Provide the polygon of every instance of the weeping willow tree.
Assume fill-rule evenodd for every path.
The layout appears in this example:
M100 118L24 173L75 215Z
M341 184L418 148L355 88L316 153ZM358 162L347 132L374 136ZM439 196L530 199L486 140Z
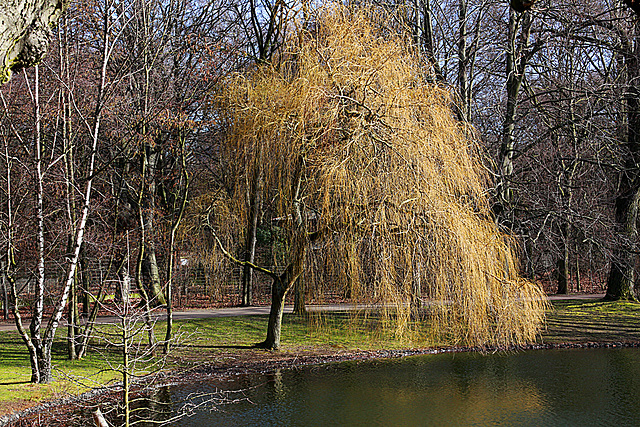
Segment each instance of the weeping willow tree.
M307 24L288 41L276 65L265 65L227 80L219 107L230 129L223 151L229 161L244 168L243 176L251 176L259 161L263 169L264 189L271 197L274 216L284 231L285 255L280 269L250 265L273 278L271 315L264 347L278 349L284 298L306 268L315 270L306 276L315 281L340 281L354 299L364 298L378 302L386 317L399 333L407 329L422 297L428 297L433 330L455 334L458 343L504 345L533 341L543 321L545 300L539 287L519 277L512 239L498 231L489 212L487 196L487 175L471 133L452 117L450 92L430 84L405 38L371 24L372 11L356 12L335 4L319 11L313 24ZM239 178L237 199L241 199L245 187ZM327 262L305 262L312 257L324 257ZM220 241L221 250L233 257ZM247 209L239 202L235 209Z

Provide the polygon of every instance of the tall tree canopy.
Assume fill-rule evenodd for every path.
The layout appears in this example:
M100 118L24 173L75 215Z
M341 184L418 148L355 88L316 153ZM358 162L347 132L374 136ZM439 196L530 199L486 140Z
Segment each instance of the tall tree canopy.
M260 67L227 81L220 111L231 128L225 147L227 157L249 176L258 165L265 169L265 187L273 201L274 216L283 225L286 253L280 274L255 266L274 278L273 298L277 307L271 314L274 325L280 322L282 299L306 268L306 280L337 283L348 288L352 297L380 301L400 332L410 323L412 301L425 292L435 302L432 311L436 331L456 331L460 341L470 344L508 344L533 340L543 320L544 298L539 287L519 277L511 239L499 232L491 217L487 195L487 175L470 131L454 119L450 93L429 82L405 37L372 24L382 17L334 5L321 9L316 20L289 40L274 65ZM277 348L280 334L268 335L266 346ZM241 201L244 190L241 178L236 199ZM237 209L246 209L245 204L237 204Z

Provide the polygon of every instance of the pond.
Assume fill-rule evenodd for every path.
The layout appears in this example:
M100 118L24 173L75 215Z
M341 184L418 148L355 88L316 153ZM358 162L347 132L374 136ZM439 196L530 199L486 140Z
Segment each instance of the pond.
M362 425L393 426L438 425L512 425L535 426L636 425L640 419L640 349L601 349L579 350L574 349L520 352L507 354L452 353L362 362L347 362L262 374L244 375L224 384L227 389L244 390L227 396L239 402L214 407L206 404L194 410L194 414L173 424L183 426L230 426L247 425L292 426ZM174 412L203 402L203 398L191 397L195 394L219 391L220 383L201 382L194 384L174 386L167 392Z

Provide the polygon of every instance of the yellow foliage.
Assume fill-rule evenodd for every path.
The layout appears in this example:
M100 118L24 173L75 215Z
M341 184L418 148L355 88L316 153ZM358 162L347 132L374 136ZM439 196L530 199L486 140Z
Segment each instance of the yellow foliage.
M404 38L374 26L365 15L335 4L318 10L316 20L291 38L275 64L257 67L249 72L230 78L219 105L232 129L224 149L226 157L246 166L247 177L257 165L256 154L262 145L266 186L277 198L277 214L286 219L294 216L296 178L302 174L301 202L305 208L306 231L322 230L323 237L310 252L305 278L316 282L339 281L336 285L348 287L351 297L382 304L400 334L412 323L412 297L428 297L434 330L447 334L455 330L460 343L506 345L533 341L543 322L545 299L539 287L519 277L512 239L500 233L490 216L486 187L488 180L475 142L452 115L450 92L428 82L420 65Z

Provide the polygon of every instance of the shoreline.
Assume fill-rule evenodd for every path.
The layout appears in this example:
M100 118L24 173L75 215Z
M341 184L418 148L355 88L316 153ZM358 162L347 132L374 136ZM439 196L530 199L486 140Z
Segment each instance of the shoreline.
M214 380L223 382L239 375L269 373L279 369L296 369L351 361L360 362L452 353L475 353L488 355L498 353L565 349L640 348L640 341L542 343L505 347L460 347L414 348L387 350L340 350L332 352L319 347L316 354L300 354L286 350L279 353L266 350L259 350L265 357L257 360L246 357L238 362L205 362L192 367L159 373L154 376L153 385L135 388L133 393L143 393L148 389L179 385L191 382ZM0 427L8 426L22 421L28 422L31 417L40 416L46 411L55 408L65 413L79 407L95 407L101 405L95 401L100 398L109 400L120 388L118 383L112 386L93 389L78 395L48 401L13 413L0 416ZM47 420L56 415L52 413L47 415L40 425L48 425ZM224 355L236 354L231 352Z

